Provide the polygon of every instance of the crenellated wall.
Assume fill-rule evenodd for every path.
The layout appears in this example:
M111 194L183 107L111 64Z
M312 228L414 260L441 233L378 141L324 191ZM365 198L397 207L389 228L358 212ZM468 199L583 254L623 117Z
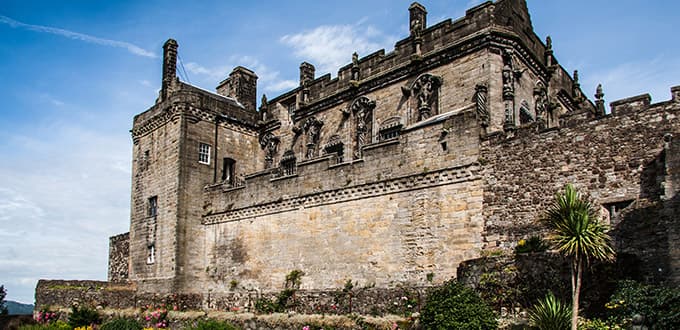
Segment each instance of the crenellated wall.
M300 86L261 104L255 111L256 73L239 66L219 87L217 95L181 82L172 74L178 44L169 40L164 58L164 85L156 105L134 118L131 217L130 234L111 238L110 281L130 281L127 289L139 295L180 293L192 297L193 305L212 308L212 300L252 305L252 296L270 296L281 290L287 274L296 269L304 271L301 287L306 293L338 291L349 279L383 293L398 287L433 286L455 276L459 263L479 257L485 249L510 249L521 238L541 233L540 217L556 192L570 182L602 206L605 217L614 227L618 251L642 260L640 269L650 281L677 279L680 256L673 243L677 238L677 139L679 135L680 87L673 87L671 101L652 104L649 94L612 102L610 115L604 115L602 93L598 91L595 105L581 92L576 73L570 75L559 64L548 39L545 44L534 33L524 0L497 0L467 10L465 17L426 26L426 9L417 3L410 8L409 36L397 42L392 53L382 50L360 58L358 54L331 79L329 74L316 78L314 66L305 62L300 67ZM645 238L631 239L642 232Z
M668 254L670 243L666 225L657 219L652 226L642 209L657 214L663 205L657 204L664 193L664 182L670 181L663 162L670 160L664 149L664 137L680 134L680 103L675 99L650 105L650 97L646 95L613 102L611 114L601 118L583 117L576 112L573 119L563 116L563 127L537 132L531 128L518 131L514 137L508 138L499 134L483 141L480 153L480 163L485 164L482 174L484 183L484 195L485 243L487 248L511 247L520 239L536 234L542 214L552 200L554 195L568 183L585 192L598 204L603 206L603 213L614 229L619 250L637 255L652 269L660 260L649 256L659 253ZM666 275L652 275L653 280L667 277L667 268L661 267Z

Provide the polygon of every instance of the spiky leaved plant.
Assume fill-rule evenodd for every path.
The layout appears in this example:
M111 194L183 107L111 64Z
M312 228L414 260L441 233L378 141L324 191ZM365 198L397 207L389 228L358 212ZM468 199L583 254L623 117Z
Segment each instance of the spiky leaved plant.
M577 330L578 313L580 292L584 265L593 260L609 261L614 259L615 253L611 246L611 239L607 232L609 227L599 221L596 209L587 199L581 197L574 187L569 184L565 187L564 193L558 193L546 213L545 222L552 233L550 241L556 250L570 260L572 292L572 305L571 330Z
M529 311L529 318L531 325L541 330L565 330L570 328L570 320L572 316L572 312L569 306L563 303L555 297L553 293L549 292L545 298L539 300Z

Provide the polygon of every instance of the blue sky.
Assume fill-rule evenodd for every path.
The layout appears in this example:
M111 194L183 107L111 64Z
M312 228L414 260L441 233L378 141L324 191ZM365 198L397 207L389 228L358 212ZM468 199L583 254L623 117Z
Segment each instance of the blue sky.
M395 41L407 36L409 1L251 1L237 4L227 1L100 1L82 0L58 1L2 0L0 7L0 187L0 281L8 290L8 299L31 303L37 279L106 279L108 237L128 230L130 192L131 142L129 134L133 115L147 109L155 101L161 78L161 46L170 36L179 42L179 55L190 82L210 91L237 65L249 67L259 75L258 92L273 97L297 84L299 62L307 61L317 66L317 76L329 71L335 76L338 67L349 62L355 49L362 56L382 48L392 50ZM675 1L638 1L572 0L548 1L528 0L535 31L542 38L551 34L557 59L569 72L578 68L584 92L591 98L597 83L603 83L606 102L649 92L655 102L670 99L669 86L680 85L680 45L677 41L679 3ZM421 1L427 7L429 26L448 17L462 17L466 9L482 1Z

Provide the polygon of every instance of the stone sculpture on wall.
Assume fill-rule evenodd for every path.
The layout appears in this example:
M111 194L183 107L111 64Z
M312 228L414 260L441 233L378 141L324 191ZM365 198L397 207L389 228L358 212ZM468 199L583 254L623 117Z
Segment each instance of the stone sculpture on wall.
M259 142L261 147L265 153L265 169L272 167L274 158L276 154L280 140L277 136L270 132L261 135Z
M417 121L421 121L430 117L438 113L437 104L438 90L442 83L442 78L428 74L424 74L415 81L410 89L411 94L415 97L415 103L418 114Z
M320 136L321 127L324 125L323 121L319 120L314 117L310 117L303 123L302 129L306 135L306 149L305 158L310 159L316 156L316 148L318 144Z
M547 90L544 84L539 80L534 88L534 104L536 116L536 120L538 124L538 129L543 129L547 128L546 116L547 106Z
M372 132L373 110L376 105L375 101L369 100L367 97L363 96L358 98L350 105L349 110L355 116L356 142L356 147L354 153L354 158L361 158L361 148L365 145L371 143L372 139Z

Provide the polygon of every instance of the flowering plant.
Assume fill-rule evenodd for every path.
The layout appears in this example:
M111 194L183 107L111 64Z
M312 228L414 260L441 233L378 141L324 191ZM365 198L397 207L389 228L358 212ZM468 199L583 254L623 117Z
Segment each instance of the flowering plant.
M147 324L147 327L155 328L159 328L159 329L168 327L168 322L167 317L168 311L164 308L151 308L149 305L148 308L143 314L143 317Z
M56 312L52 312L48 310L44 309L43 309L36 314L35 319L38 323L45 324L52 323L58 320L59 316Z

